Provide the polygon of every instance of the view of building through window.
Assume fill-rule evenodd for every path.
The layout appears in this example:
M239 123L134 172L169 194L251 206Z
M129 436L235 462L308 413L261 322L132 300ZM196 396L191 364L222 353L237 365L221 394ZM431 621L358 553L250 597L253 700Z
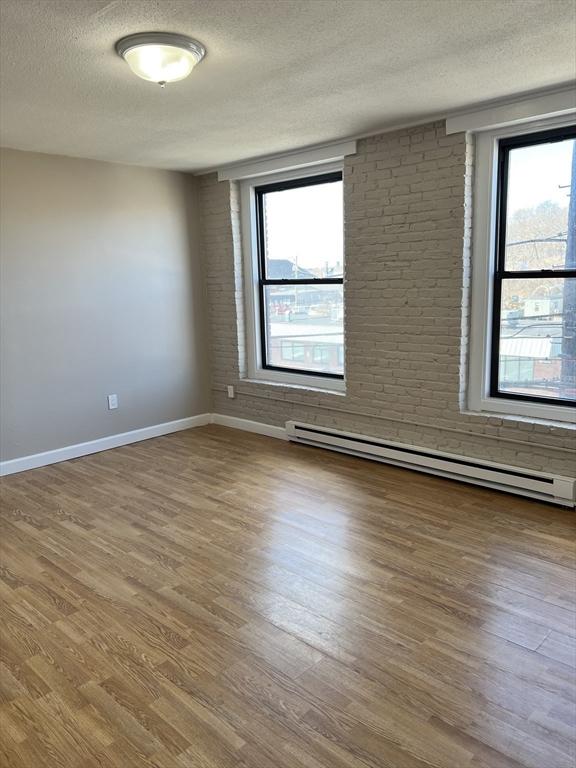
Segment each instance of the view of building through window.
M505 205L500 212L505 228L504 248L500 255L500 302L497 393L574 402L576 397L576 141L572 137L530 144L527 136L525 145L508 147L507 177L504 181Z
M261 284L261 295L264 307L266 364L271 367L305 371L315 374L342 376L344 371L343 304L343 192L340 174L320 184L311 179L294 188L265 189L262 193L261 222L264 257L261 267L265 272Z

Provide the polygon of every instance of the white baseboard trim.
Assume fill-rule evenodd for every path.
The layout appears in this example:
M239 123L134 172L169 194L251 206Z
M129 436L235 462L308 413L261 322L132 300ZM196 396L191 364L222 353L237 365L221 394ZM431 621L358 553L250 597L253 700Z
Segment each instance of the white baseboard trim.
M212 414L205 413L190 417L109 436L91 441L73 445L11 460L0 462L0 476L13 474L111 449L175 432L206 425L212 423Z
M0 477L30 470L130 444L176 432L212 424L259 434L278 439L289 440L289 432L286 428L222 414L206 413L194 416L106 437L95 440L6 461L0 462ZM529 494L516 490L517 493ZM442 474L437 471L432 474ZM398 463L391 460L389 463ZM401 463L400 466L409 466ZM423 468L421 471L430 471ZM569 506L574 506L572 501Z
M255 433L279 439L288 440L288 438L285 427L275 426L246 419L220 414L211 414L211 423L227 427Z
M0 462L0 477L9 475L69 460L176 432L210 424L216 424L285 440L288 439L285 428L221 414L205 413L194 416L106 437L40 453Z

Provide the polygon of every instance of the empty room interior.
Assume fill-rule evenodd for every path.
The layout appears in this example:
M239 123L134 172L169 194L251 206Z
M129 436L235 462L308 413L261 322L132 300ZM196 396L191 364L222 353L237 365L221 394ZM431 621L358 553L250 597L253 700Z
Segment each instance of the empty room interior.
M0 0L0 764L4 768L576 768L576 5L575 0Z

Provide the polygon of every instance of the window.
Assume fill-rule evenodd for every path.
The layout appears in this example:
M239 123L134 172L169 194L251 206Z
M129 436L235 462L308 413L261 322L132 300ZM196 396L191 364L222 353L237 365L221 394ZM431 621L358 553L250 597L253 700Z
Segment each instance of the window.
M481 132L476 135L476 148L473 221L472 302L469 355L468 405L471 410L554 421L576 422L576 234L576 127L568 116Z
M332 346L326 345L320 346L318 345L313 347L313 359L315 363L319 363L329 365L331 361L331 356Z
M289 173L264 183L246 182L241 204L251 206L252 260L250 267L254 306L254 331L257 362L255 373L257 377L292 383L340 389L344 379L343 278L343 195L342 170L330 170L303 177Z
M576 128L561 129L502 139L499 143L496 260L494 277L490 395L495 397L572 406L576 405L576 172Z
M281 346L281 358L286 361L303 362L305 358L305 348L303 344L295 343L291 341L282 341Z

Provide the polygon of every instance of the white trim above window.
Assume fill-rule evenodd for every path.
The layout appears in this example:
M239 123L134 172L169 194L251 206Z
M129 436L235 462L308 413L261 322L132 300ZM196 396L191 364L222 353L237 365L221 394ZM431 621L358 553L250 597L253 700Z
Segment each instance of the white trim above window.
M347 141L320 146L240 163L234 164L218 170L218 181L235 181L254 178L259 176L311 169L315 166L336 162L342 162L343 158L356 153L356 140L348 140Z
M506 102L498 101L484 107L454 114L446 119L446 133L450 134L468 131L469 132L485 131L514 126L514 130L521 134L530 122L534 121L551 120L576 114L576 90L573 86L543 93L537 93L518 99Z
M475 137L474 184L473 190L471 304L467 392L466 402L468 410L472 412L513 417L541 422L566 422L576 425L576 409L569 406L512 400L490 396L490 370L492 323L492 309L495 262L495 235L497 215L498 152L499 140L506 137L527 135L574 124L574 114L553 119L532 121L521 126L516 124L506 127L478 133Z
M260 274L258 244L258 227L256 205L256 190L259 186L329 174L343 171L342 159L338 162L316 164L278 173L244 179L240 183L240 204L246 309L247 378L252 381L332 392L336 394L345 392L345 379L288 370L276 370L264 367L262 357L262 337L260 299Z

